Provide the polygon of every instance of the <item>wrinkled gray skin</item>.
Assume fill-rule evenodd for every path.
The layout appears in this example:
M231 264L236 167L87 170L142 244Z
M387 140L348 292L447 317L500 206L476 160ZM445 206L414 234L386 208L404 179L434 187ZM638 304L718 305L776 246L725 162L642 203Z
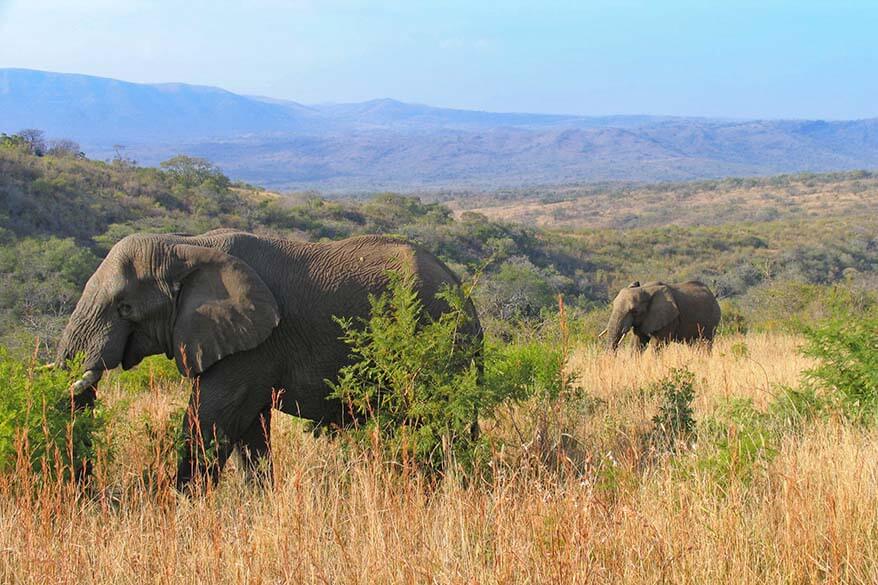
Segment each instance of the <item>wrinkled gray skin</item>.
M692 281L679 284L667 284L660 282L653 282L642 285L636 281L618 293L613 303L613 309L607 327L609 349L616 350L624 334L633 329L638 338L640 348L644 349L652 338L661 344L673 341L686 342L705 340L710 348L721 317L720 307L715 297L708 287L701 282Z
M282 411L323 424L345 425L347 414L338 401L327 400L327 379L334 381L340 368L349 362L349 349L339 338L341 330L332 317L368 317L370 307L367 295L383 291L389 270L414 273L418 291L428 313L436 317L448 306L433 297L444 285L459 286L459 281L443 263L427 252L398 238L367 236L320 244L265 238L231 230L218 230L198 236L160 235L132 235L116 244L90 279L60 341L57 356L60 363L80 352L84 353L86 374L76 389L92 393L103 371L117 367L131 368L147 356L160 353L176 360L179 370L195 380L184 432L190 447L178 466L178 487L183 489L197 476L216 476L233 449L237 446L252 472L267 453L273 391L281 391L275 406ZM200 451L199 430L204 443L216 445L216 462L209 466L191 453ZM466 334L481 342L481 328L471 304L472 320Z

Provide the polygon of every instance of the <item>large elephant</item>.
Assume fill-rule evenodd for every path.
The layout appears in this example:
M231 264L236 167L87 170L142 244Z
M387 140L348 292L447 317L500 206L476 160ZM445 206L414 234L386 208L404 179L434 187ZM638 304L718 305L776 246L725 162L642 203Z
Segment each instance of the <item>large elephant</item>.
M721 311L715 296L706 285L697 281L691 281L680 284L666 284L662 282L651 282L643 285L635 281L616 296L606 331L610 348L615 351L626 332L632 328L637 336L641 350L654 338L660 343L675 341L691 342L704 339L710 347L721 318Z
M435 318L448 306L434 295L447 285L459 287L458 278L435 256L402 239L380 236L362 236L330 243L309 243L262 237L232 230L218 230L194 237L175 235L132 235L116 243L89 281L61 337L56 357L61 362L83 352L86 375L75 385L82 395L93 394L103 372L116 367L131 368L148 355L163 354L176 360L179 371L195 380L184 435L191 446L215 445L215 456L209 465L187 448L179 463L177 483L182 490L197 476L218 475L226 459L237 446L251 471L268 452L268 438L273 400L281 411L324 424L345 424L345 410L339 402L329 399L326 381L336 379L339 369L349 362L349 348L339 338L342 330L332 317L367 317L370 309L369 295L384 291L391 271L411 273L426 312ZM482 331L472 303L468 305L471 318L465 333L474 343L481 343Z

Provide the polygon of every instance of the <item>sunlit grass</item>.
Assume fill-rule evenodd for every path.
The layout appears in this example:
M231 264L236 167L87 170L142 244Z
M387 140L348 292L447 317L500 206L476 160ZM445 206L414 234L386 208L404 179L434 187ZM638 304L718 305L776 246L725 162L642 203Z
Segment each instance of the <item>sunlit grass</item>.
M186 499L173 492L171 449L185 386L165 379L137 396L109 380L104 389L106 401L115 412L111 441L115 451L112 463L97 465L97 487L86 496L64 482L37 487L23 469L0 478L0 583L618 583L749 583L876 582L878 573L878 433L831 420L811 423L802 432L783 435L774 457L756 468L749 479L732 476L723 481L697 465L703 444L677 456L646 457L635 438L654 414L655 399L640 390L667 375L672 368L687 366L696 376L695 419L707 417L730 396L748 397L765 406L779 384L796 385L809 361L798 354L796 336L761 335L721 338L711 352L678 345L640 355L624 350L613 356L587 346L575 349L570 363L585 396L562 404L525 403L506 412L485 431L505 440L507 447L495 456L494 472L475 482L450 478L438 483L412 469L401 469L367 453L344 453L339 441L314 437L292 418L278 416L273 438L277 482L272 490L253 489L232 466L220 485L202 498ZM556 446L576 464L553 466L533 454L540 433L560 429L569 440ZM539 409L561 408L547 416L541 428Z

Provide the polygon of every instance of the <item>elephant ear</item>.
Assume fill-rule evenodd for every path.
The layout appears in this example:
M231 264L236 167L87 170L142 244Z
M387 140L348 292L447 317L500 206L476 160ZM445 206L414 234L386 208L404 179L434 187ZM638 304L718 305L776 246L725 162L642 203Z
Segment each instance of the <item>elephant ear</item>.
M667 326L679 316L679 310L671 291L668 286L663 285L658 287L652 295L646 314L641 323L640 328L645 334L650 334Z
M267 339L279 322L279 310L274 296L262 279L246 262L218 250L190 245L175 245L173 252L177 261L175 286L179 287L176 318L173 331L174 354L179 370L192 376L199 374L224 357L237 352L253 349Z

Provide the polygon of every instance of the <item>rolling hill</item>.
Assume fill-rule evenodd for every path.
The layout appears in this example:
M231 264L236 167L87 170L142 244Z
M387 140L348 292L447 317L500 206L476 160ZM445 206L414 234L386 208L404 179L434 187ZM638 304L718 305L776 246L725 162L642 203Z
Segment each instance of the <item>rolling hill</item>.
M383 99L359 103L304 105L290 101L236 94L217 88L179 84L139 84L95 77L17 69L0 69L0 132L13 132L30 126L45 130L50 136L77 139L89 155L101 158L112 156L114 145L123 144L127 155L145 164L155 164L179 152L208 157L234 177L278 189L314 188L329 192L371 191L385 189L432 189L454 187L498 187L609 181L677 181L728 176L763 175L790 172L878 168L878 119L849 121L733 120L652 116L610 116L598 117L469 111L427 106Z

